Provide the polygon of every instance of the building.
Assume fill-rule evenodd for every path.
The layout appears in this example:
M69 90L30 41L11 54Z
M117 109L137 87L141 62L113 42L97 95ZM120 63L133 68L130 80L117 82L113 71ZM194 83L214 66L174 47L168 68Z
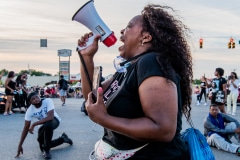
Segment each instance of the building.
M37 86L41 87L45 86L46 82L48 84L56 84L59 80L59 76L29 76L28 74L27 85L30 86ZM80 74L73 74L75 75L70 75L70 82L75 82L79 81L81 77ZM4 85L5 79L6 81L7 76L3 76L1 80Z

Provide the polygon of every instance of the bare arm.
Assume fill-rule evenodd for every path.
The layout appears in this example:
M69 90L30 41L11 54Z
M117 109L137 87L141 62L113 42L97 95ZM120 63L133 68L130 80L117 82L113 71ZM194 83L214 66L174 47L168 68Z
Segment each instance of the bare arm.
M22 87L22 90L28 94L28 90L24 87Z
M90 117L94 122L98 123L104 127L134 139L145 141L157 141L168 142L172 140L175 134L177 125L177 115L178 109L177 89L174 83L168 83L165 78L155 76L145 79L140 86L139 90L140 100L144 111L145 117L137 118L133 119L121 118L112 116L107 113L105 106L102 101L102 94L101 90L98 96L97 103L93 104L89 97L87 104L87 109ZM91 97L91 94L88 95Z
M54 119L54 110L51 110L47 112L47 117L33 123L29 129L29 132L33 134L34 127L38 125L42 124L46 122Z
M89 75L89 77L92 83L93 78L93 74L94 66L93 58L96 53L98 49L98 40L100 39L100 35L96 36L95 36L93 44L92 44L86 48L80 51L78 51L79 56L81 56L86 66L86 69ZM87 96L90 91L91 93L91 86L89 86L89 84L82 62L80 68L80 69L82 85L82 92L85 99L87 99ZM83 46L85 46L88 39L92 34L91 33L87 33L78 40L78 45L82 47Z
M28 133L31 122L32 121L26 121L25 119L25 122L22 132L19 144L18 145L18 149L16 157L19 157L22 152L23 155L23 150L22 146L26 137Z
M19 144L19 146L23 146L21 145L23 144L26 137L28 133L29 128L31 123L31 121L26 121L25 119L25 123L22 131L21 138Z
M47 112L47 117L42 119L42 120L37 121L32 124L36 125L34 126L42 124L46 122L54 119L54 110L51 110Z
M227 83L223 84L222 85L225 97L225 102L227 98Z
M85 70L83 65L81 62L80 69L81 76L82 86L82 92L85 99L87 99L87 96L88 94L91 90L91 86L89 86L89 84L87 76L85 72ZM86 64L86 66L87 72L92 83L93 79L93 75L94 65L93 58L89 57L82 56L83 59L85 64ZM79 54L81 54L80 52Z
M206 84L206 88L208 88L212 87L212 84L207 82L209 81L208 80L205 76L204 79Z
M8 86L8 84L10 80L11 79L7 78L4 85L5 87L6 88L10 90L12 93L14 90Z

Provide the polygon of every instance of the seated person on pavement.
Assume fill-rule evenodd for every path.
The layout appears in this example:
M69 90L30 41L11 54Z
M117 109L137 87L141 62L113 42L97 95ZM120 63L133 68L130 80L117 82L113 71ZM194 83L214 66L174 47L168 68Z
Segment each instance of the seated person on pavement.
M230 116L226 114L222 113L219 112L219 106L215 104L211 104L210 106L209 113L204 120L204 134L207 138L207 141L209 145L228 152L235 153L239 156L240 156L240 146L232 142L231 139L233 136L237 139L238 143L240 142L239 138L240 132L240 125L238 121Z

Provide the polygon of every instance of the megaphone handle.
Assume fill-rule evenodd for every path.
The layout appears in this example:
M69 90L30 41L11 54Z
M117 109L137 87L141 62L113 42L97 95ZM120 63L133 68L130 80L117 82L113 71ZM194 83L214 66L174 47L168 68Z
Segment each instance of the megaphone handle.
M90 37L89 36L87 43L86 41L86 46L82 46L84 47L77 46L77 48L79 51L85 49L86 48L93 43L95 35L94 37L94 35Z

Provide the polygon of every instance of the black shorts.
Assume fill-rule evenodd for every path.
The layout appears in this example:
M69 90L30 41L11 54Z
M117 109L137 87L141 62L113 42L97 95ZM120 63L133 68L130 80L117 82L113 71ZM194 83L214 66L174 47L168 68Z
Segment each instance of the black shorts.
M6 97L7 96L14 96L14 93L10 93L12 92L9 90L5 90Z

